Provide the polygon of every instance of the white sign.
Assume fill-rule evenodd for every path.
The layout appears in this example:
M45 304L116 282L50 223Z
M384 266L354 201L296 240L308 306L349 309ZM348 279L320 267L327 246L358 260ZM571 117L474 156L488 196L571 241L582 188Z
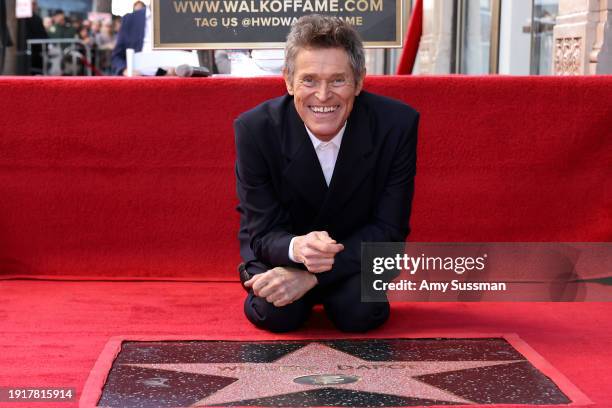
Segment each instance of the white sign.
M16 0L16 18L31 18L33 14L32 0Z

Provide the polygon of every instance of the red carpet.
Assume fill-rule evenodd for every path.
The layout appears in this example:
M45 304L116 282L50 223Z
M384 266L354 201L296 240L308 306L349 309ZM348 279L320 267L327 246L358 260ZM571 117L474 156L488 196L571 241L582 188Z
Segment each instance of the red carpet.
M0 340L0 384L15 386L55 386L76 387L79 395L94 364L109 339L116 336L173 336L233 339L272 339L333 338L339 336L321 312L315 313L304 329L290 335L270 335L256 329L242 317L243 290L234 283L157 282L95 282L1 281L0 288L4 298L0 319L2 323L2 336ZM476 303L419 303L394 305L390 321L382 328L371 333L371 337L422 337L434 332L458 337L465 333L515 333L566 377L600 407L610 407L612 399L612 350L609 346L612 342L612 303L518 303L514 304ZM14 408L34 406L72 406L68 404L10 404Z

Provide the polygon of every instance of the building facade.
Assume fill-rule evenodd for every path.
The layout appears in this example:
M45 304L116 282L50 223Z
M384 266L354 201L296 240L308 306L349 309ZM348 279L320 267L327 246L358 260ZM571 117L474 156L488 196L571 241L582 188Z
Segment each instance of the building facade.
M452 73L469 74L551 75L612 74L612 0L424 0L423 33L414 74L448 74Z

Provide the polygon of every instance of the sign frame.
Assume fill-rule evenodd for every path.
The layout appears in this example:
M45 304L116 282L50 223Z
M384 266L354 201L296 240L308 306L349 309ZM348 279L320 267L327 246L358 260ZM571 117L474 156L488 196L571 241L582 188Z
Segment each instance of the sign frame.
M160 36L160 15L157 11L160 7L160 1L169 1L167 0L151 0L151 11L153 19L153 50L183 50L187 49L194 50L240 49L277 49L285 47L285 42L246 42L200 43L162 43ZM369 41L363 40L364 48L402 48L404 37L403 17L404 9L404 0L396 0L395 21L395 26L396 38L392 41Z

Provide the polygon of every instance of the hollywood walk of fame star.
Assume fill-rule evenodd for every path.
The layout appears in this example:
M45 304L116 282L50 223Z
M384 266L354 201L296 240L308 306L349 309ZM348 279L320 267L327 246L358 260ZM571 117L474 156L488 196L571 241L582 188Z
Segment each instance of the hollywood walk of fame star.
M475 361L394 361L374 362L364 360L319 343L311 343L306 346L285 355L270 363L233 363L229 364L209 363L135 364L126 365L138 367L235 378L236 381L199 401L194 405L230 404L245 400L262 398L313 390L323 387L393 395L398 397L423 398L444 402L467 404L474 403L437 387L435 387L413 378L417 376L513 363L521 360ZM321 375L315 384L299 383L293 380L310 375ZM356 376L359 380L340 384L338 379L343 376Z

